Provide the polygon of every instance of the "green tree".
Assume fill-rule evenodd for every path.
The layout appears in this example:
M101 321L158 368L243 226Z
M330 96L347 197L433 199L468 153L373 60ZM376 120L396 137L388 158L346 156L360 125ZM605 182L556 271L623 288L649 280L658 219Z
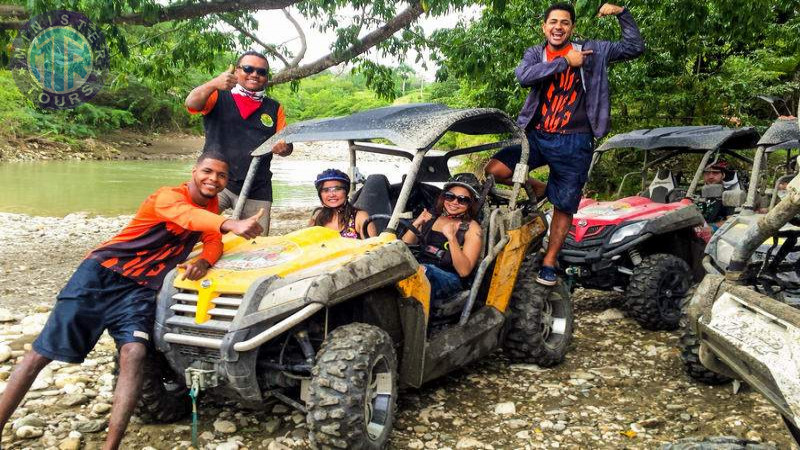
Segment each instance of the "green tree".
M275 70L270 82L274 85L301 80L344 62L349 62L361 68L382 95L389 97L394 96L394 87L380 72L387 69L365 59L364 54L370 50L402 59L410 48L420 48L424 44L414 37L424 35L415 21L423 15L438 16L474 2L470 0L413 0L402 2L387 0L240 0L233 2L217 1L95 0L13 0L16 4L0 5L0 46L6 64L9 56L8 45L28 17L46 11L62 9L83 12L102 30L111 49L113 73L117 74L116 82L123 83L129 78L147 79L159 93L172 85L190 69L199 68L210 74L227 67L235 54L248 47L260 48L282 61L283 67ZM290 54L283 45L260 41L254 32L260 27L252 13L260 10L283 10L287 20L294 24L302 45L297 54ZM318 30L334 30L337 37L330 45L330 54L308 62L305 57L306 42L304 30L287 10L291 6Z

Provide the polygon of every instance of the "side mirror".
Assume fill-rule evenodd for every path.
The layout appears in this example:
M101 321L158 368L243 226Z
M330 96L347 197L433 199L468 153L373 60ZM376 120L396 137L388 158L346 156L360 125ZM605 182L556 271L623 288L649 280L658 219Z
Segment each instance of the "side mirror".
M722 196L722 200L723 206L730 207L741 207L745 203L747 194L744 190L734 190L732 191L727 191L723 192Z
M722 184L711 184L709 185L703 185L701 192L701 198L706 199L719 199L723 197L724 188Z

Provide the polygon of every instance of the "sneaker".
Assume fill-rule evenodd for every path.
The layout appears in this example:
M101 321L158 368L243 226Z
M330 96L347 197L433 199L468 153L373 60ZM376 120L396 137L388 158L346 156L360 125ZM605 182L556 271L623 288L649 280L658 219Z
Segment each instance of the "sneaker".
M555 267L549 266L542 266L539 271L536 280L537 283L547 286L554 286L557 282L557 275Z

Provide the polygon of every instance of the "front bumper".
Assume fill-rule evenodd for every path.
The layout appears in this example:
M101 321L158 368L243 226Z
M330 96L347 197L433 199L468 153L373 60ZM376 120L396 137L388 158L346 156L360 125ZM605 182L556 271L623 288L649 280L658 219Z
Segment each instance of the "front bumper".
M721 276L707 275L697 289L688 309L689 326L693 327L701 341L700 360L707 368L726 375L732 374L746 382L767 398L782 414L786 419L800 427L800 311L774 299L758 293L749 288L726 281Z
M602 246L594 247L587 250L581 250L565 247L561 249L559 257L563 262L569 265L573 265L595 266L602 267L615 259L615 257L639 245L643 242L649 239L652 235L648 233L625 242L618 246L609 248Z

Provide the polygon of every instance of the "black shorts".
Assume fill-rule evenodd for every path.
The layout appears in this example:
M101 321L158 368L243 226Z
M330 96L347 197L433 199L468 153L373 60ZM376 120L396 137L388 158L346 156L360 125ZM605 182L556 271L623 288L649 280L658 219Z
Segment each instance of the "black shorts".
M86 259L80 265L57 297L57 301L41 333L33 343L33 349L38 353L50 359L73 363L81 363L95 345L106 328L119 347L127 343L138 342L148 345L154 321L156 291L138 284L132 280L102 266L96 260Z

